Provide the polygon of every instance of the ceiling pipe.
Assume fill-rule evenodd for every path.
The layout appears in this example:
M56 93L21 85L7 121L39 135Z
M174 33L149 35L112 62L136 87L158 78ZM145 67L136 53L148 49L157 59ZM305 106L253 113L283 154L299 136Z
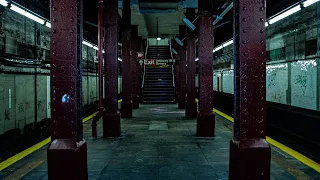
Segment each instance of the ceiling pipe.
M228 8L224 9L224 10L219 16L218 14L215 20L214 19L213 26L214 26L221 20L222 20L225 15L233 8L233 2L232 2L226 7Z

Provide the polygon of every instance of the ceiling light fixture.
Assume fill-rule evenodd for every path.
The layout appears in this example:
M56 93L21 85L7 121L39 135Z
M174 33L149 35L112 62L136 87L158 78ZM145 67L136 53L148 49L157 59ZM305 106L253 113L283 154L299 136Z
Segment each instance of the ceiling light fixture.
M319 1L320 0L305 0L307 1L303 2L303 6L306 7L307 7Z
M272 24L291 15L301 10L300 4L298 5L294 6L296 7L291 8L288 10L276 16L269 20L269 24Z

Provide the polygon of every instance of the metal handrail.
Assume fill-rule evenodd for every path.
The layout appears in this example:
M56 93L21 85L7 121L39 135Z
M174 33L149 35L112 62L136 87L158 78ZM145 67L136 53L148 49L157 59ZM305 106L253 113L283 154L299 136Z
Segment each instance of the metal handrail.
M175 87L175 80L174 69L174 65L172 65L172 69L173 81L173 87Z
M144 68L143 73L143 79L141 88L144 88L145 78L145 72L146 68L144 62L143 63L143 70ZM145 57L146 59L148 50L149 42L147 38L147 43Z
M142 88L144 88L145 76L145 69L146 69L144 64L143 63L144 72L143 70L143 75Z

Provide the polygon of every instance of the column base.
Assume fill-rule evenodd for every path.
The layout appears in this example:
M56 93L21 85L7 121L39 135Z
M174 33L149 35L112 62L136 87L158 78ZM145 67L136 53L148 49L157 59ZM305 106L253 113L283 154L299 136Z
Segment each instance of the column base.
M194 102L186 102L186 108L185 112L186 118L191 119L193 119L197 117L197 104L194 100Z
M185 109L186 107L186 103L185 98L179 98L178 101L178 108L181 109Z
M134 96L133 94L131 98L132 98L133 105L133 109L138 109L139 107L140 102L140 98L138 94L134 94Z
M88 180L87 156L87 144L85 140L83 140L78 143L74 140L70 139L54 139L49 146L47 151L48 163L48 179L51 180Z
M115 113L117 114L105 114L103 117L103 137L121 137L121 116L120 112Z
M132 110L133 112L133 104L131 100L128 102L122 102L121 105L121 114L122 118L131 118L133 117L132 112L133 114Z
M253 179L266 180L270 180L270 168L271 150L269 145L265 139L250 139L246 140L237 141L231 140L230 143L230 151L229 174L229 180L242 180Z
M197 130L196 132L197 136L202 137L214 137L215 135L215 114L211 111L200 111L198 112L197 121Z

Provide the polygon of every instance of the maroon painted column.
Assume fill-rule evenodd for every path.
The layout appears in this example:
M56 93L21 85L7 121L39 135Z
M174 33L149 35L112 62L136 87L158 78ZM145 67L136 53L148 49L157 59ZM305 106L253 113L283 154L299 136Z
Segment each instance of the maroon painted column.
M132 93L131 98L133 103L133 107L134 109L138 109L139 108L140 98L138 90L138 72L139 64L137 56L138 49L139 49L138 25L132 25L131 28L132 32L131 33L131 62L132 66L131 69L132 87Z
M179 73L179 77L177 80L177 81L180 85L179 84L180 88L178 99L178 108L181 109L185 109L186 105L186 45L182 46L179 45L179 51L178 49L179 59L179 69L180 67ZM180 25L179 28L179 36L180 40L181 40L186 37L186 26L184 25Z
M86 142L83 138L82 127L82 43L82 0L51 0L51 17L52 21L51 36L51 136L52 140L47 150L48 164L48 176L49 180L53 180L60 179L65 180L69 179L88 180L87 161L87 146Z
M131 52L131 13L130 0L123 0L123 12L122 10L123 16L122 15L123 20L123 24L122 41L122 95L121 112L121 116L124 118L132 118L132 116L133 104L131 99L132 89L131 66L130 50Z
M233 138L230 142L230 152L229 175L229 179L234 180L234 179L241 180L249 179L270 180L270 163L271 153L269 144L266 141L266 78L266 35L265 31L266 9L265 0L234 0L234 70L235 74L234 109L234 130Z
M195 59L196 59L195 55L196 55L195 49L196 43L195 45L196 37L195 33L191 31L188 28L187 33L187 45L186 49L187 63L187 97L185 113L186 118L191 119L196 118L197 116L197 111L196 92L195 82L196 68L196 64Z
M118 98L117 100L118 92L118 0L107 0L104 4L104 48L105 54L104 52L105 82L105 110L106 112L103 117L103 137L121 137L121 115L118 109Z
M99 105L98 103L99 109L99 114L102 115L104 107L103 106L103 76L102 74L103 58L102 48L103 44L103 18L104 4L104 0L99 0L98 11L98 95L99 101L98 99Z
M214 137L215 121L215 116L213 112L213 51L213 32L212 25L213 21L212 12L212 0L198 0L199 16L199 38L198 36L199 44L199 110L197 120L197 136L208 137Z
M141 102L141 94L142 80L142 76L141 72L144 70L142 70L143 66L141 64L140 66L139 60L140 62L139 58L137 61L138 65L137 63L138 66L137 71L138 69L137 73L137 77L138 79L137 84L137 88L136 92L138 93L139 97L139 102ZM145 51L143 46L144 44L143 45L144 39L143 41L142 36L139 36L138 41L138 50L139 52L143 52Z

